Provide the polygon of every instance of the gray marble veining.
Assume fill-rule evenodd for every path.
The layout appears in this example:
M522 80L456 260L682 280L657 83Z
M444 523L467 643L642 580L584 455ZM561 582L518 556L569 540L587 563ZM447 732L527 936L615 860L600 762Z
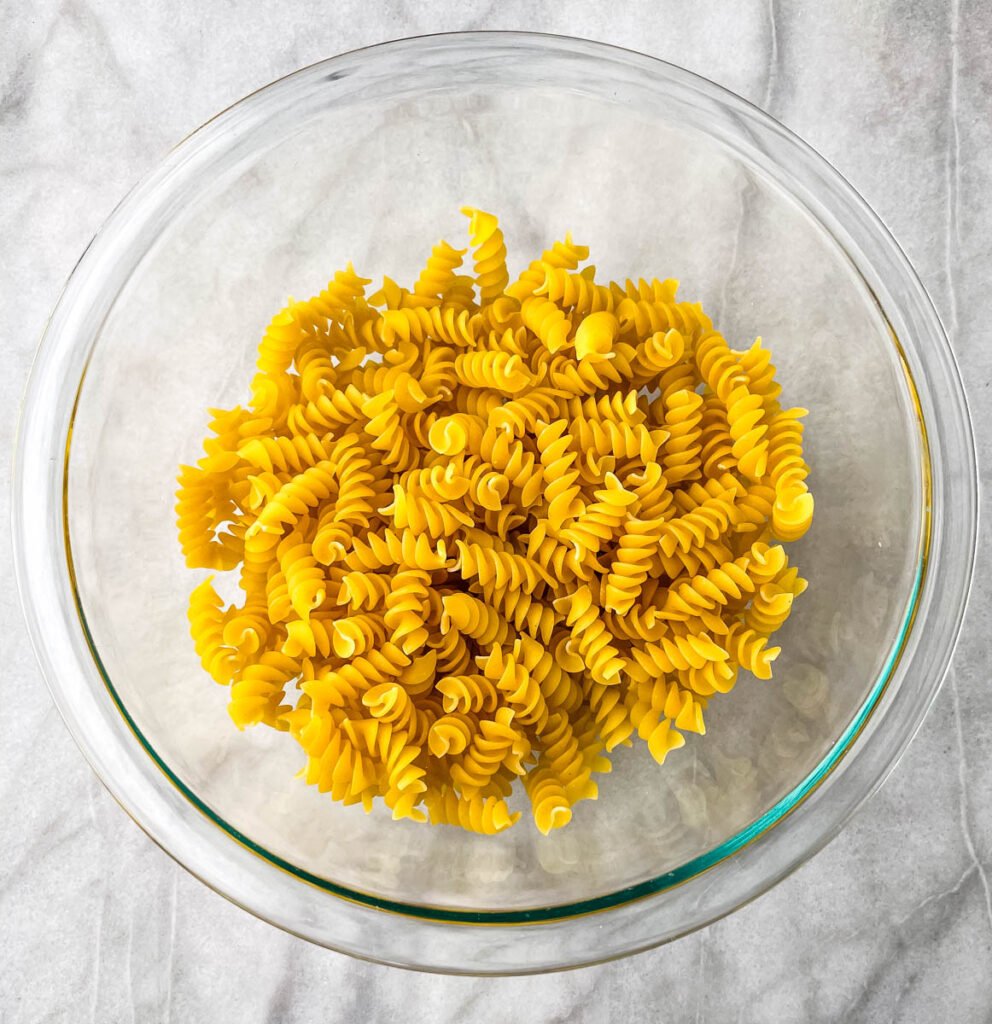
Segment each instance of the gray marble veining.
M0 659L5 723L0 750L0 939L0 1022L385 1021L652 1021L665 1019L713 1022L992 1020L992 688L989 684L990 550L986 522L969 617L951 674L921 731L891 778L836 841L776 889L724 921L671 946L611 965L538 978L487 980L440 978L367 965L318 949L255 920L203 887L149 842L108 797L77 752L51 704L26 641L11 580L9 540L0 544ZM767 108L822 152L861 191L897 236L935 299L958 354L972 403L984 479L992 466L992 298L987 281L992 249L992 67L992 11L978 0L819 3L746 0L735 5L563 2L540 12L520 0L477 4L291 0L269 8L222 4L127 5L113 0L42 0L33 6L0 4L0 325L6 372L0 376L0 452L10 452L26 368L59 288L83 247L121 195L180 137L232 100L290 70L336 52L403 35L468 28L528 28L581 35L640 49L707 75ZM8 520L10 464L0 457L0 521Z

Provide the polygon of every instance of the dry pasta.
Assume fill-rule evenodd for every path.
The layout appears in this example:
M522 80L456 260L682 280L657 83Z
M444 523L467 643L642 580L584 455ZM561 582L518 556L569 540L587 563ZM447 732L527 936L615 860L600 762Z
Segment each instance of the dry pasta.
M511 802L517 780L542 833L569 823L575 803L598 796L594 775L610 770L609 751L641 739L658 764L703 726L708 700L733 688L741 668L764 680L780 650L769 642L806 586L780 544L803 536L814 515L802 445L804 409L783 408L769 354L759 341L742 352L730 347L698 305L677 300L675 281L596 282L586 248L565 237L511 281L503 235L493 214L467 208L473 275L458 273L466 251L440 241L410 289L387 278L374 295L350 265L308 302L289 301L264 331L248 404L212 413L211 434L196 465L181 467L176 511L181 545L189 567L238 572L242 601L226 607L208 579L193 590L189 614L196 652L214 680L230 687L230 715L240 728L261 723L292 734L306 753L305 779L344 804L384 802L394 816L495 834L520 818Z

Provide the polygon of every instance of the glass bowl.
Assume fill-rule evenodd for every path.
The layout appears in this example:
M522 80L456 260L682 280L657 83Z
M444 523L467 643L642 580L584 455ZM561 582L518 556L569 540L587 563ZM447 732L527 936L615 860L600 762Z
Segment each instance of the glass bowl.
M580 40L524 34L480 33L403 40L336 57L274 83L225 111L182 143L115 211L77 266L51 319L30 380L19 442L14 501L17 572L29 627L55 701L83 752L113 795L151 837L194 874L246 910L314 942L381 962L451 972L532 972L604 960L668 941L730 912L774 884L828 841L894 765L936 693L960 627L974 556L978 496L973 439L959 375L932 304L899 248L858 195L825 161L764 113L702 78L642 55ZM708 711L708 731L658 768L641 748L621 753L596 802L581 804L570 826L546 838L525 823L494 838L417 825L339 806L293 778L303 755L284 733L232 728L223 691L202 672L188 636L185 602L198 578L179 557L172 505L176 466L197 456L208 408L244 400L260 331L288 294L311 295L348 259L367 276L411 279L437 237L460 237L464 202L498 213L516 269L569 229L588 246L604 277L676 276L737 348L761 334L774 353L787 402L808 407L807 439L817 511L813 529L791 552L811 586L785 629L772 683L746 679Z

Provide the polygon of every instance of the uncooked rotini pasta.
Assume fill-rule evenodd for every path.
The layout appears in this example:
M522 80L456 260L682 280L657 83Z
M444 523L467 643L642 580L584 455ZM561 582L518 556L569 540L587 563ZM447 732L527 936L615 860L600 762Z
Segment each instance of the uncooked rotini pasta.
M230 715L239 728L261 723L290 734L303 748L305 780L344 804L385 805L394 816L493 834L515 825L526 802L541 833L569 823L576 803L597 797L596 774L610 771L610 751L640 741L659 764L691 734L702 734L707 701L734 688L740 669L767 680L779 649L770 642L806 586L781 545L806 533L814 515L802 442L804 409L783 407L769 354L759 340L740 350L730 347L697 303L678 301L674 280L597 281L585 247L565 236L512 279L502 230L493 214L468 208L470 246L461 250L441 240L409 289L386 277L377 292L348 265L308 302L290 300L265 329L246 406L213 412L202 459L180 470L176 511L180 543L189 567L236 573L241 600L227 606L208 578L191 593L189 616L196 653L212 679L230 688Z

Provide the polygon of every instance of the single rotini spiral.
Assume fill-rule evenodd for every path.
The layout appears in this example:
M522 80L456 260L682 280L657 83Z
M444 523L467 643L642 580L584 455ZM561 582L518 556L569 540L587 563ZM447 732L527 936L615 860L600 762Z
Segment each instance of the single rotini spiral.
M433 609L429 619L431 626L426 646L437 653L437 672L440 677L447 674L458 675L467 673L474 665L475 648L462 633L450 630L443 632L433 624ZM436 590L431 592L440 596Z
M312 543L314 557L322 565L330 566L344 557L351 544L356 528L368 528L375 515L384 507L387 500L384 489L388 482L378 468L369 467L367 463L357 459L350 459L341 465L337 501L326 506L319 517Z
M430 298L440 298L453 283L456 271L461 265L465 250L456 249L443 240L434 246L428 261L418 277L413 289L415 294Z
M504 243L503 234L499 228L496 217L490 213L466 206L461 212L470 218L469 231L470 240L474 250L474 261L476 282L479 288L481 302L485 305L500 297L509 283L509 278L506 266L507 251Z
M611 311L601 310L586 315L579 324L574 335L574 349L580 371L584 369L588 372L598 365L602 365L615 358L614 345L620 332L620 323Z
M748 535L752 538L766 530L772 516L776 494L774 488L766 484L755 484L750 489L739 491L735 499L735 506L737 521L734 527L735 532ZM724 480L726 475L722 473L720 479Z
M771 679L771 665L780 653L780 647L768 647L768 637L748 628L738 621L733 623L725 640L728 649L738 664L759 679Z
M538 420L535 439L544 476L548 483L544 491L544 499L547 506L546 526L556 536L567 523L583 513L585 506L580 496L581 490L578 484L578 472L572 468L577 456L571 448L571 439L567 433L568 423L560 419L549 424Z
M610 287L617 301L626 298L636 301L640 301L670 304L675 303L678 287L678 281L672 278L661 280L654 278L647 280L641 277L637 281L627 278L622 286L616 282L610 282Z
M604 612L604 621L609 631L619 643L631 641L638 645L643 641L660 639L665 630L665 623L657 618L657 609L648 603L641 597L626 613Z
M379 790L377 783L380 774L371 758L358 751L345 732L333 725L331 719L327 719L319 733L313 726L300 730L299 740L309 758L304 776L307 782L317 787L320 792L329 794L333 799L346 804L359 803L371 808L372 799Z
M387 641L378 648L370 650L364 654L350 659L348 663L336 668L326 667L301 683L301 688L315 704L338 707L346 707L360 701L361 695L374 685L397 677L403 667L410 664L410 659L393 641Z
M451 537L461 529L472 526L474 521L469 514L450 504L427 497L411 494L399 484L394 484L394 502L382 509L383 513L392 516L394 527L399 530L408 530L415 534L426 534L434 540L444 537Z
M267 601L264 594L264 583L260 588L251 582L246 587L243 579L241 586L246 594L244 606L231 608L224 617L223 632L221 642L215 644L216 636L212 637L209 647L220 652L224 645L233 648L240 657L251 657L266 646L272 633L273 624L269 618ZM195 626L191 622L191 633L196 634Z
M809 472L802 456L802 447L803 425L800 419L807 414L805 409L789 409L778 412L772 416L768 426L769 453L768 466L770 479L773 485L778 486L781 482L796 484L804 482Z
M480 425L483 429L491 413L507 400L506 396L489 389L456 389L449 402L450 412L467 414L481 421Z
M482 674L462 674L447 676L437 681L437 689L443 696L444 710L449 713L478 713L493 714L499 705L499 692L494 682Z
M694 617L702 617L733 602L745 601L755 591L755 582L749 574L750 557L744 556L733 561L726 562L701 575L688 577L680 582L674 582L665 593L664 600L657 607L657 619L685 622Z
M334 619L330 631L331 646L335 655L343 659L349 659L378 647L384 642L388 627L383 616L379 614L364 613Z
M521 632L513 641L512 653L517 662L524 667L539 687L549 710L574 711L578 705L578 696L574 678L563 668L550 649L551 635L546 638L533 632Z
M596 283L584 275L570 272L564 268L547 267L542 285L535 291L536 295L545 296L560 307L573 309L575 313L584 314L602 311L612 312L614 305L614 297L609 288Z
M479 320L466 309L437 306L426 307L418 306L385 311L377 323L378 333L383 345L391 347L400 342L408 344L417 343L422 345L430 340L459 348L472 347L476 342L481 326Z
M768 427L768 468L770 480L775 489L776 495L772 517L773 530L778 538L788 541L799 539L808 529L812 522L814 503L806 483L808 469L802 455L803 426L800 419L807 413L805 409L790 409L773 414Z
M337 370L328 339L315 335L301 343L297 348L294 359L295 365L300 378L300 390L304 399L313 400L334 389L337 379Z
M587 506L571 525L564 527L561 532L561 539L575 548L579 560L585 562L594 561L597 552L602 548L609 547L619 536L631 508L637 500L636 495L626 489L615 474L606 473L604 488L594 491L595 501Z
M442 597L443 612L441 622L441 628L443 632L454 629L470 637L486 648L506 640L509 635L509 627L504 618L490 605L467 593L454 592L446 594Z
M622 331L642 337L677 329L688 345L712 325L709 319L697 304L681 302L668 302L652 299L634 298L629 296L620 300L615 307Z
M698 341L695 350L695 362L700 376L709 389L726 405L733 390L739 386L746 386L747 378L735 355L721 335L713 331Z
M566 235L565 241L556 241L550 249L543 252L540 259L532 262L519 278L506 289L506 294L518 301L522 301L534 293L544 280L548 269L563 269L567 271L575 270L579 264L588 258L589 252L588 247L574 244L570 235Z
M323 603L327 595L325 572L313 555L311 546L301 534L292 531L279 543L276 556L286 584L289 599L293 612L302 620L308 619L311 612Z
M359 276L350 262L343 269L336 272L323 290L314 297L310 302L314 312L330 320L340 320L342 314L348 312L358 306L371 280Z
M707 662L727 661L729 653L705 633L685 634L670 632L665 634L657 641L650 641L632 648L631 668L636 677L649 678L659 673L666 674L691 668L701 669Z
M455 373L460 382L469 387L478 388L486 388L512 395L524 390L531 382L531 377L522 359L519 355L495 351L483 351L463 354L456 357L454 365Z
M814 506L813 498L805 486L792 488L784 487L776 488L776 499L773 508L772 526L776 537L785 541L797 540L805 534L812 522Z
M283 730L286 725L279 720L281 713L290 709L282 703L287 685L300 673L300 662L279 652L265 651L256 662L241 667L231 686L229 714L239 728L261 722Z
M480 720L478 731L472 738L465 752L451 767L451 778L454 785L463 797L477 796L500 770L505 768L519 775L524 774L523 760L530 754L530 744L525 735L514 723L514 711L505 705L498 709L493 719Z
M306 335L304 326L300 322L300 304L291 301L289 305L273 317L266 329L259 347L258 364L260 372L264 374L276 374L286 370L292 364L297 348Z
M442 297L444 305L456 310L475 310L476 290L476 282L474 277L470 275L455 275L451 283L445 291Z
M428 434L429 443L433 451L441 455L454 456L469 452L476 452L480 446L485 428L485 421L480 417L466 412L457 412L437 419L431 427Z
M215 527L230 501L224 494L226 487L223 481L197 467L183 466L177 479L180 484L175 509L179 541L187 566L223 571L235 568L240 560L238 552L226 546L220 539Z
M793 601L805 588L805 582L797 579L793 581L762 584L756 591L744 619L745 626L765 635L770 635L783 625L791 613Z
M573 545L569 544L555 536L549 530L549 520L541 520L527 536L526 556L540 565L555 579L560 582L568 582L575 578L589 580L592 576L592 567L581 561Z
M385 601L384 623L391 633L392 641L408 656L423 647L427 639L425 626L428 591L431 581L429 574L423 570L403 568L395 574L392 587Z
M429 345L425 343L425 350L419 366L419 378L408 372L406 376L408 387L412 394L416 386L425 398L414 403L416 407L411 407L409 402L404 408L405 413L416 412L439 401L445 401L450 399L457 387L454 365L456 351L454 347L447 345Z
M540 735L541 750L540 761L547 771L562 784L569 807L583 800L597 798L598 788L591 776L592 757L584 750L567 713L557 712L550 716Z
M670 556L678 552L689 552L703 548L708 541L716 541L729 530L735 518L732 492L726 491L716 496L708 498L691 511L667 521L661 530L660 545L662 553Z
M479 585L480 592L491 606L499 610L509 624L522 636L528 634L537 638L549 636L553 630L556 619L553 609L544 604L526 589L509 584L499 587L492 583Z
M454 789L446 787L435 794L428 794L425 801L433 825L456 825L467 831L490 835L497 834L512 826L519 820L520 812L510 812L506 800L495 796L466 798L458 796Z
M784 548L778 544L771 545L762 541L756 541L751 545L748 553L750 574L753 582L757 585L777 580L788 568L788 557Z
M727 693L732 690L739 676L739 666L736 661L729 659L725 661L708 662L699 669L691 667L687 670L682 670L676 673L678 679L681 685L698 695L708 697L716 693Z
M489 656L482 664L485 676L495 683L504 701L514 712L515 720L524 725L533 727L540 733L548 718L548 709L544 695L538 682L512 652L508 654L499 647L494 647Z
M489 305L482 307L477 314L477 322L488 329L488 348L502 347L520 354L521 344L526 338L526 332L523 328L517 300L504 294L495 299Z
M456 540L455 545L458 553L457 568L465 578L477 578L483 586L491 582L494 587L500 589L507 587L519 588L528 593L533 593L541 583L552 585L553 581L544 569L523 556L474 544L468 544L461 540Z
M709 394L704 396L700 411L699 458L704 476L709 478L721 475L733 469L737 463L733 456L733 439L730 434L729 423L725 406L716 394Z
M465 752L479 728L478 719L467 714L454 711L441 716L432 723L428 736L428 744L432 755L436 758L455 757Z
M778 400L782 389L776 378L776 368L771 362L771 352L763 347L762 339L758 338L746 351L737 353L738 361L747 378L747 386L750 393L761 395L766 413L773 414L778 410Z
M614 639L605 627L599 610L593 601L591 589L584 584L571 593L554 601L555 608L565 616L565 624L571 631L572 646L582 661L593 680L603 686L621 682L620 676L625 667L625 661L613 643Z
M496 405L492 409L488 414L488 424L518 437L533 434L539 421L549 421L560 408L561 393L551 387L532 388L528 393Z
M523 443L504 432L492 427L487 427L482 436L478 449L481 457L515 489L519 492L519 504L528 508L536 502L544 485L544 473L538 465L534 455Z
M757 481L764 477L768 460L768 441L763 438L768 429L764 422L764 408L761 396L751 393L745 384L740 384L732 389L727 399L727 415L731 437L733 441L732 452L741 473L751 480Z
M365 608L375 608L384 604L385 598L391 587L391 575L379 574L373 572L354 571L345 573L342 582L338 604L348 604L353 611Z
M399 407L393 389L387 389L364 403L362 410L368 421L364 429L369 438L369 445L381 453L383 463L400 471L410 467L413 461L413 446L404 429Z
M656 462L641 466L633 466L623 476L624 487L635 495L638 501L631 507L639 519L663 519L668 517L674 502L674 493L669 487L661 465Z
M619 685L599 683L587 675L585 683L585 698L592 715L594 726L591 731L602 743L607 753L612 752L616 747L627 744L634 729L625 700L625 689Z
M673 328L666 331L655 332L639 343L633 351L631 358L631 369L638 380L648 384L662 373L681 361L686 351L685 339L679 331Z
M524 785L531 804L534 820L537 827L545 836L554 829L563 827L571 821L572 815L571 804L564 786L558 776L546 767L539 766L526 775Z
M392 732L392 745L385 759L385 784L383 788L383 800L386 806L391 809L394 821L409 817L415 821L424 821L427 815L416 807L422 800L427 787L422 780L427 771L416 763L422 747L410 742L406 733L401 730Z
M274 472L299 474L319 461L327 461L333 440L331 434L320 438L313 433L288 437L254 437L239 448L238 455L253 467L270 473Z
M290 406L286 413L286 424L292 435L319 433L341 427L353 426L363 420L362 407L369 397L350 382L343 388L321 396L314 400L297 403Z
M439 413L429 410L418 410L416 413L406 416L404 422L406 430L413 444L422 450L431 450L429 439L430 430L439 418Z
M535 334L550 353L555 353L562 349L568 342L572 326L564 311L549 299L532 295L524 300L521 307L521 315L525 326Z
M501 511L513 485L510 477L482 458L471 456L449 465L456 472L460 483L464 484L466 501L476 509L483 509L493 512ZM507 459L503 468L509 468L509 459Z
M444 541L439 539L435 545L426 534L414 534L408 531L398 532L386 527L379 533L368 533L363 539L355 538L351 549L346 555L344 560L348 568L375 572L386 567L404 564L428 571L442 569L447 565L448 557Z
M670 395L665 402L665 426L669 434L664 443L662 462L664 473L670 484L676 485L682 481L697 479L701 474L701 426L703 398L694 391L682 390Z
M223 685L229 685L239 667L239 660L233 648L225 642L224 635L226 620L223 603L212 585L212 579L207 579L196 588L190 597L188 615L196 652L204 668L215 681Z
M634 605L650 573L652 559L659 545L664 523L662 519L642 519L631 517L622 523L617 544L616 556L605 579L604 594L604 608L619 615L627 614Z
M652 702L640 700L633 704L630 710L630 720L639 737L646 742L650 754L658 764L664 764L668 753L685 745L685 739L681 732L674 728L672 720L664 714L663 708L653 706Z
M385 682L373 687L362 695L362 704L374 720L391 725L394 733L403 732L406 736L406 743L418 750L427 743L435 723L441 718L440 709L433 701L419 699L399 682Z
M454 502L463 497L469 489L469 481L460 473L461 463L447 461L409 471L400 477L398 484L411 494L438 502Z
M610 456L620 459L639 459L643 464L656 460L660 448L668 437L668 432L660 429L651 430L646 425L609 421L603 422L577 417L571 421L570 430L574 443L580 451L594 454L601 457ZM677 475L673 482L678 481Z
M371 397L387 390L394 389L399 378L417 365L419 353L417 345L413 342L391 336L384 338L387 329L386 313L372 323L380 344L386 350L379 361L365 361L352 369L348 376L348 384L363 395L362 404Z
M603 357L599 358L591 357L576 360L560 354L556 356L547 351L536 351L531 358L531 367L539 383L548 385L570 396L587 396L621 383L622 377L609 358Z
M408 305L407 299L412 295L410 291L388 276L384 276L381 287L369 297L368 301L372 307L383 307L387 310L399 309Z

